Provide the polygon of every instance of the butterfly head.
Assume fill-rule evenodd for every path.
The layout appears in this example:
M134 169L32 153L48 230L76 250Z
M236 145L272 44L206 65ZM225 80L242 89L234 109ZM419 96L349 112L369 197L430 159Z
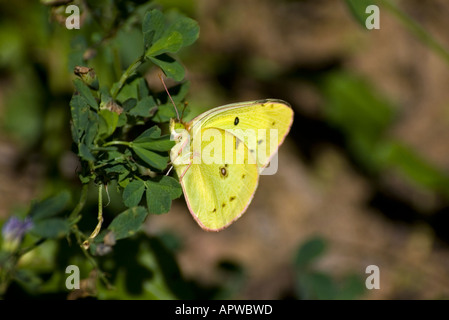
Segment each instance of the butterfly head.
M188 146L190 140L190 136L185 124L175 119L171 119L169 124L170 134L170 140L175 141L175 146L171 150L170 155L172 162L179 157L182 152L186 150L186 146Z
M172 118L170 121L169 128L171 136L171 140L178 142L179 140L182 136L183 131L186 131L186 127L185 124L180 121L177 120Z

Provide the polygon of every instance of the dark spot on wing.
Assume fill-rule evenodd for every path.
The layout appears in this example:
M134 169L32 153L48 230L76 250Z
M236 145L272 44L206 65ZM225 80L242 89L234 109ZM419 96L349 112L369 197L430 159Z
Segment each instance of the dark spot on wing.
M228 173L225 167L221 167L220 169L220 173L222 177L227 177Z
M262 139L258 141L259 146L263 141Z
M217 210L215 207L212 212L215 213Z
M245 177L245 174L242 174L242 179L246 178Z
M222 205L223 209L226 205L224 202Z
M235 196L231 196L230 199L230 201L232 201L236 199L236 197Z
M275 125L275 121L273 121L272 124L273 127Z
M228 166L228 164L225 164L225 168L229 167Z
M239 119L237 116L234 121L234 125L238 125L239 121Z

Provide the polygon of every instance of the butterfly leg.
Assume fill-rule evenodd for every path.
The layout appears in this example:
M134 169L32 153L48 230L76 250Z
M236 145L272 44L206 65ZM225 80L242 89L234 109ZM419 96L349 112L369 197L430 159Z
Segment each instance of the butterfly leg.
M166 174L166 176L168 176L173 168L173 166L172 164Z
M186 168L183 173L182 172L180 179L179 177L180 181L181 181L184 176L189 169L193 163L194 157L197 154L193 152L189 152L189 153L185 155L188 156L189 156L189 162Z

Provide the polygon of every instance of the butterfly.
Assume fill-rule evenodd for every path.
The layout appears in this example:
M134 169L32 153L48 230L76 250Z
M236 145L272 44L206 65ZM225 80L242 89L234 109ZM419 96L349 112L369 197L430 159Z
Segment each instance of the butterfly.
M227 227L243 215L252 200L258 184L260 174L265 170L290 130L293 120L293 110L287 102L276 99L261 100L235 103L214 108L201 114L189 122L185 123L178 119L171 119L170 124L171 137L176 142L170 153L170 159L179 179L189 211L201 228L208 231L219 231Z

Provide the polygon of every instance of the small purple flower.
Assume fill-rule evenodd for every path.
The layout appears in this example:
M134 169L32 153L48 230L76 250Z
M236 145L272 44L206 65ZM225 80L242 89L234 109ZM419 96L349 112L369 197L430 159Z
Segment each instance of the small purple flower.
M20 241L23 237L25 233L33 227L33 225L32 221L30 217L26 217L24 221L21 220L14 216L12 216L4 225L2 229L3 238L7 241Z

